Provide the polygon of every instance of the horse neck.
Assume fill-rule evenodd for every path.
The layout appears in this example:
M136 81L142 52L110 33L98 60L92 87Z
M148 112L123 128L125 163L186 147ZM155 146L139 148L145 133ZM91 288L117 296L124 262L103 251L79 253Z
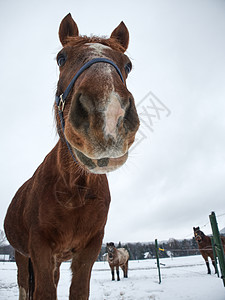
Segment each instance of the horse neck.
M203 248L209 245L211 245L211 242L210 237L209 237L205 235L204 235L202 239L202 241L203 242L199 243L199 248Z
M110 202L110 195L107 178L105 174L93 174L86 171L82 169L80 165L74 161L66 145L63 141L59 140L57 144L47 156L40 168L40 174L46 174L54 179L53 189L54 189L57 197L57 201L63 204L68 202L68 196L69 194L70 203L65 205L68 205L72 208L80 207L86 204L87 199L92 199L92 204L94 199Z
M113 253L113 257L114 259L118 258L118 252L116 248L115 248Z
M92 174L84 170L79 164L79 163L74 161L72 156L68 149L68 148L65 142L60 139L57 144L55 148L56 148L56 160L57 170L62 179L64 185L71 189L78 185L87 187L91 185L92 186L98 182L103 177L105 177L105 175L100 175Z

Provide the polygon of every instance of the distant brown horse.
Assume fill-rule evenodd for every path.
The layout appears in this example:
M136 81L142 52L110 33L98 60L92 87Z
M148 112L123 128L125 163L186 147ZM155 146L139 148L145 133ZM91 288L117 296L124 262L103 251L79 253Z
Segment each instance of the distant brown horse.
M77 26L69 13L61 22L59 30L59 38L64 48L57 54L57 61L60 71L56 95L55 111L58 131L60 138L56 145L43 161L34 174L18 191L9 206L4 225L7 238L16 251L15 255L18 268L19 299L52 300L57 299L57 285L59 278L59 268L62 261L72 259L72 277L69 300L88 299L91 270L101 248L110 200L110 196L107 179L105 173L116 169L124 164L128 156L128 151L133 142L139 126L139 121L132 94L128 90L125 83L128 74L131 69L131 63L129 59L124 53L128 47L129 33L123 22L114 30L109 38L79 36Z
M204 259L205 260L208 272L208 274L211 274L210 265L209 267L209 262L208 258L210 257L210 258L215 269L215 274L216 272L216 267L212 249L211 238L203 233L200 229L200 227L193 227L195 240L196 240L198 244L199 250ZM225 237L222 237L221 235L221 239L223 246L224 252L225 250Z
M124 248L116 248L113 242L107 243L107 246L106 246L108 254L108 262L111 269L112 276L112 280L115 280L114 271L115 267L116 269L117 277L117 281L120 281L119 271L119 267L121 267L123 271L125 279L126 278L128 278L128 265L129 255L128 251Z

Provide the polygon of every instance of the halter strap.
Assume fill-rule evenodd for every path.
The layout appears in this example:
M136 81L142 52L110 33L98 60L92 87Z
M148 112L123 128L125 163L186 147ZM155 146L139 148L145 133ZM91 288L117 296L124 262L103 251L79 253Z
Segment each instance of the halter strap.
M63 133L64 134L65 123L63 115L63 111L66 103L66 99L74 85L79 76L87 69L92 65L100 62L107 63L111 65L115 68L121 79L124 84L124 80L121 72L117 65L112 61L106 58L94 58L83 65L74 76L64 92L60 95L59 96L55 96L55 101L58 108L58 112L62 129ZM70 145L67 140L64 136L67 146L72 156L74 161L77 162Z
M58 107L59 108L63 110L64 109L65 101L68 95L76 81L81 74L92 65L96 63L102 62L110 64L115 68L121 79L124 84L124 80L121 72L117 65L112 61L106 58L96 58L89 61L82 66L75 75L69 84L64 92L64 93L59 96L56 96L56 104Z

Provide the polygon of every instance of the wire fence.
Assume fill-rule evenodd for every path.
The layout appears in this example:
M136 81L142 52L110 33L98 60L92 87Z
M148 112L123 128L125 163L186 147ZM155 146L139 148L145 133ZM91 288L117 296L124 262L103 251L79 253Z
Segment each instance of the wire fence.
M200 223L199 226L201 228L206 228L209 224L210 226L210 221L207 221L207 222L201 225ZM191 233L190 233L183 237L185 238L183 239L187 238L191 238L189 237L193 236L193 232ZM222 217L225 216L225 213L220 213L222 214L216 215L217 219ZM224 220L224 227L225 225L225 218ZM211 231L211 226L210 229Z

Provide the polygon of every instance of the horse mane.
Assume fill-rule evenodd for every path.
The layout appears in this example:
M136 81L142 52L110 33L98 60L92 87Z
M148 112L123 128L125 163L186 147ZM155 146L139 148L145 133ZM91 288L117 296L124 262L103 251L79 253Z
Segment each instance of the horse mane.
M202 236L206 237L207 236L202 230L198 229L197 231L199 231L202 235Z
M99 43L109 47L117 51L121 52L125 52L125 48L114 38L110 38L94 36L88 37L84 35L85 36L68 37L66 40L66 45L80 47L87 43Z

